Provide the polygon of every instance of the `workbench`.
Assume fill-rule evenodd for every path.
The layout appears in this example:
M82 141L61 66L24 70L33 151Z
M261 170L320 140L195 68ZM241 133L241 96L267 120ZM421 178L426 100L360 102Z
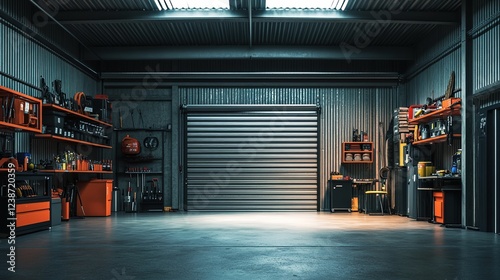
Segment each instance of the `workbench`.
M430 199L430 205L417 204L417 207L430 207L431 211L431 217L428 218L429 222L438 223L442 224L448 227L461 227L461 219L462 207L461 196L462 192L461 183L461 177L455 176L428 176L424 177L419 177L420 183L417 190L421 192L431 192Z

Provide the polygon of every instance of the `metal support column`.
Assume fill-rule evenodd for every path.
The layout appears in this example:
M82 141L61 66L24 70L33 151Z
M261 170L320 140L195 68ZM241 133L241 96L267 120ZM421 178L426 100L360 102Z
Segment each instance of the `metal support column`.
M183 181L180 175L180 166L181 162L180 157L181 153L180 146L179 126L180 122L180 99L178 86L172 86L172 104L171 113L172 111L171 147L165 147L171 149L172 149L171 156L171 175L171 189L172 209L181 209L183 206L179 204L183 200L182 193L183 195L182 183Z
M473 77L472 68L472 37L469 32L472 28L472 19L473 9L472 0L462 0L461 23L461 67L462 71L461 76L462 102L462 183L462 208L464 211L462 214L462 224L468 226L475 225L475 216L476 218L475 204L476 200L474 196L475 192L475 188L473 179L474 167L473 163L474 155L474 132L473 128L474 120L474 113L473 104L469 97L473 95L472 81ZM467 209L475 209L471 211Z

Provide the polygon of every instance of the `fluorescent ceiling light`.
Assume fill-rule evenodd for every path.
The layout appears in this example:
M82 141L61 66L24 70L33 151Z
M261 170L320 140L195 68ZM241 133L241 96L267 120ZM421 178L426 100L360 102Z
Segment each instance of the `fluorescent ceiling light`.
M345 10L345 9L347 5L349 0L344 0L344 3L341 8L342 11Z
M308 1L300 0L266 0L266 8L269 9L290 8L305 9L331 9L344 10L349 0L306 0Z
M159 0L161 5L164 10L167 10L168 8L166 2L167 1L169 0Z
M173 8L171 1L172 0L161 0L159 1L164 1L166 5L169 10L172 10Z
M335 9L340 10L340 9L342 6L344 1L338 1L338 3L335 7Z
M159 1L161 0L155 0L155 3L158 9L158 10L162 10L163 8L160 3Z
M182 9L229 9L229 0L154 0L159 10Z

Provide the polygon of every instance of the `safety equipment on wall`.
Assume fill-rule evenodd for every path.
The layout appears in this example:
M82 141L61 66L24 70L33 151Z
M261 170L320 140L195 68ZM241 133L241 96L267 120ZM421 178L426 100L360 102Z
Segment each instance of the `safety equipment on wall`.
M141 151L140 143L137 139L133 138L128 135L122 139L121 147L122 153L125 155L136 155L140 153Z
M145 148L146 147L148 149L153 150L157 149L159 144L159 141L157 137L153 137L149 136L149 137L144 138L143 143Z

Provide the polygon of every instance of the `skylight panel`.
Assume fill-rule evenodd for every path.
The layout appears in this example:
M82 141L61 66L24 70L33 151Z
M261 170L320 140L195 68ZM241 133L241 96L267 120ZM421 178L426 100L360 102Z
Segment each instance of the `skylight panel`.
M229 9L229 0L155 0L155 3L159 11L160 10L183 9Z
M308 1L300 0L266 0L266 9L283 9L287 8L306 9L326 9L345 10L346 7L349 0L306 0Z

